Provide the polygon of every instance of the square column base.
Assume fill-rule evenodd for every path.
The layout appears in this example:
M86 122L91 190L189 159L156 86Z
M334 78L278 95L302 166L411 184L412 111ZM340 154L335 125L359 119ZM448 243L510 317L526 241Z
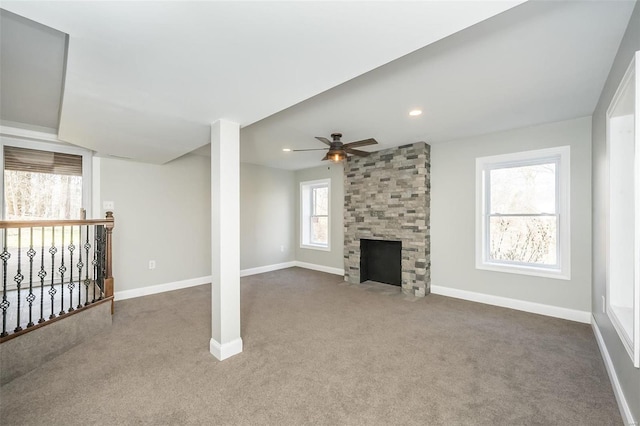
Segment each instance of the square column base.
M243 343L241 338L238 338L230 342L223 344L221 344L212 338L210 341L210 353L216 358L221 361L242 352L243 348Z

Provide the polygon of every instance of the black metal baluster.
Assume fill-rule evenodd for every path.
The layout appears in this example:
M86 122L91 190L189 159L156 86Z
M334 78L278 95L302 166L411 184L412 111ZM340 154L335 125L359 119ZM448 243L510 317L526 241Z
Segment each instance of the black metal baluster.
M100 295L100 299L104 299L105 289L106 265L106 228L102 225L100 225L100 253L98 264L99 271Z
M78 302L77 309L84 307L81 301L82 277L82 272L84 265L82 259L82 228L79 224L78 228L79 232L78 238L79 250L79 257L77 265L78 271Z
M61 265L58 270L61 275L60 286L61 286L60 290L61 294L61 310L58 315L63 315L66 313L64 309L64 273L66 272L66 268L64 264L64 255L65 251L64 242L64 233L66 227L62 226L62 230L61 235L62 233L61 248Z
M86 241L84 246L86 255L85 257L87 264L85 270L85 278L84 282L85 288L85 306L89 305L88 296L89 298L89 286L91 281L89 278L89 253L91 246L89 239L90 229L88 224L86 227ZM95 286L94 288L94 299L95 297Z
M44 280L47 274L44 268L44 248L45 244L44 231L44 227L41 228L41 267L38 276L40 279L40 318L37 323L45 322L44 314L43 309L44 311L44 288L45 284Z
M94 278L95 276L94 285L98 286L100 290L100 294L98 300L103 299L104 289L103 277L102 258L103 244L105 240L103 236L104 226L102 225L96 225L95 230L96 235L95 236L94 261L93 259L94 269ZM95 286L93 291L95 292ZM94 297L95 300L95 293Z
M51 247L49 248L49 252L51 255L51 285L48 293L51 299L51 313L48 319L52 319L56 317L54 310L54 297L57 291L54 286L55 272L55 254L57 253L57 249L55 245L55 225L52 229L52 234Z
M94 225L94 247L92 263L93 269L93 302L97 301L96 300L96 288L98 279L97 274L97 254L99 245L98 242L98 225Z
M35 325L32 319L32 311L33 303L37 297L33 293L33 257L37 254L33 247L33 228L30 228L30 247L27 253L29 260L29 293L26 299L29 304L29 321L26 327L31 327Z
M14 282L16 282L17 290L17 310L16 321L17 325L13 332L17 332L22 330L22 327L20 325L21 303L21 284L24 278L21 272L21 239L22 237L21 228L18 228L18 266L17 273L14 277Z
M70 306L68 311L71 312L75 310L73 306L73 290L75 286L73 279L73 254L75 249L75 245L73 243L73 226L70 227L71 232L70 237L70 243L68 247L70 254L70 276L68 286L70 298L69 296L69 304Z
M7 299L7 262L11 255L7 250L7 229L3 229L3 251L0 255L0 259L2 260L3 270L3 293L2 302L0 303L0 307L2 310L2 333L0 333L0 337L4 337L8 335L8 333L6 330L6 312L10 305L10 303Z

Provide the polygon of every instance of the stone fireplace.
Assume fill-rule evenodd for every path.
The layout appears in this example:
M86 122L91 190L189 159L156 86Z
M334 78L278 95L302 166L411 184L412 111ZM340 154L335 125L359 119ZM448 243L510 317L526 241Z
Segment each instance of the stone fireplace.
M344 246L345 280L351 283L361 283L361 240L377 240L401 243L401 286L404 293L419 296L424 296L430 293L430 236L429 219L430 185L430 146L423 142L371 153L368 157L350 157L344 167L345 190L344 209L345 242Z

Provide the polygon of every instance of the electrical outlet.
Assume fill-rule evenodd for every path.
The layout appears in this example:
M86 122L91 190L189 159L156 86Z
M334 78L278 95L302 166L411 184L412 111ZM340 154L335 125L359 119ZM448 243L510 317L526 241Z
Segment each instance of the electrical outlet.
M284 252L285 251L285 247L286 246L282 245L280 247L281 252Z
M605 313L606 313L606 300L604 294L602 297L602 312Z
M149 266L148 266L150 270L152 270L156 268L156 264L155 260L150 260L149 262Z
M114 202L112 201L103 201L103 209L106 210L112 211L114 208Z

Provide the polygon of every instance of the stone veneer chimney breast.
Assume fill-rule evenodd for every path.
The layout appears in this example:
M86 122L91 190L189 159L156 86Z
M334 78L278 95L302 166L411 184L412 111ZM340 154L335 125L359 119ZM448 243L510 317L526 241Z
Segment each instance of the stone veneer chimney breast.
M430 293L430 228L429 224L430 200L430 145L420 142L391 149L374 152L366 157L350 157L345 164L344 170L345 188L344 211L344 246L345 280L351 283L360 283L360 239L402 241L402 289L404 293L419 296L424 296Z

